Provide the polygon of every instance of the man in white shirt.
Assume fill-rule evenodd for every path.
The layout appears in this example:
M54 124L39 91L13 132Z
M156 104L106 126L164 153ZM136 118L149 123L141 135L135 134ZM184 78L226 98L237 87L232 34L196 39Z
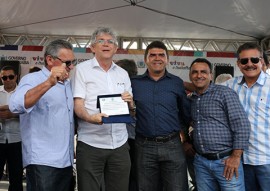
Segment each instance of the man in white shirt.
M22 177L23 171L22 162L21 139L19 124L19 119L17 114L11 113L8 107L8 104L10 96L15 90L17 86L16 82L17 78L17 74L14 68L10 66L6 66L1 69L0 77L1 75L1 80L3 84L0 88L0 179L2 178L4 165L7 161L8 166L9 182L10 183L9 187L9 191L23 191L22 182Z
M98 28L93 33L91 39L91 49L95 56L94 58L79 64L76 68L75 77L74 96L75 112L79 118L78 123L78 132L77 159L78 189L81 191L99 191L104 176L106 191L127 191L128 189L130 166L129 147L127 142L128 136L125 123L113 123L103 124L102 117L108 117L105 113L100 113L97 107L97 96L109 94L121 94L124 101L128 102L129 108L134 110L130 79L127 72L115 64L112 59L117 50L117 38L114 32L109 28Z

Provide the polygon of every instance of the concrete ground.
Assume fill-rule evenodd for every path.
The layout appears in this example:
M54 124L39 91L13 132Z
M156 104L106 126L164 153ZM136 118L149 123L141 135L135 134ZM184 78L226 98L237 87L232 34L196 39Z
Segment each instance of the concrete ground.
M5 180L1 180L0 183L0 191L8 191L9 182ZM26 184L24 181L23 186L24 191L26 191Z

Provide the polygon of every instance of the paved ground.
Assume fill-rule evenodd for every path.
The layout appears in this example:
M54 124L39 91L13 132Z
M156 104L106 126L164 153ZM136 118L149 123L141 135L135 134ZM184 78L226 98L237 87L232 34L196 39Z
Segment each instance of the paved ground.
M0 183L0 191L8 191L8 185L9 185L8 181L5 181L1 180ZM26 191L26 183L23 183L23 185L24 191Z

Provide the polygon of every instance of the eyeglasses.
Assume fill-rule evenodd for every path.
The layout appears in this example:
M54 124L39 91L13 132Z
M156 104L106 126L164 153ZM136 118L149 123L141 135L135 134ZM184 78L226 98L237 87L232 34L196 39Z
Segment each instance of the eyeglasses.
M102 44L108 43L109 44L116 44L115 40L111 39L106 40L104 39L99 39L95 41L95 43Z
M8 76L3 76L1 77L3 81L6 81L7 79L12 80L15 78L15 75L10 75Z
M256 57L251 57L249 58L243 58L239 59L239 61L242 65L246 65L247 64L249 60L254 64L257 64L260 60L262 58Z
M69 61L64 61L58 57L54 56L52 57L55 58L61 61L61 62L66 64L66 67L68 67L72 64L75 66L77 63L77 59L71 60L73 61L67 60Z

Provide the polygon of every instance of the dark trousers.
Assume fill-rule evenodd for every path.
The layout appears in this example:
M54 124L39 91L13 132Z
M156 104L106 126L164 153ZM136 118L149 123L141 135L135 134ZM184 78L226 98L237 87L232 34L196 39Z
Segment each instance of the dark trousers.
M105 183L105 187L106 191L128 191L129 179L130 170L130 166L129 147L127 143L120 147L115 149L104 149L96 148L79 141L77 145L77 153L76 157L77 159L76 163L78 179L78 191L99 191L104 177Z
M40 165L28 165L26 168L26 172L28 177L27 182L28 180L27 185L31 185L30 186L31 191L69 191L72 183L73 174L73 170L72 166L64 168L57 168L48 166Z
M187 167L184 153L181 142L179 137L175 137L175 138L169 141L164 143L162 142L148 141L139 137L136 137L135 146L136 150L135 154L136 154L137 181L137 189L140 191L155 191L159 190L166 191L188 191ZM159 188L161 184L163 188Z
M130 148L129 152L131 161L130 180L129 178L129 191L135 191L137 190L136 183L137 185L136 180L136 174L135 157L135 140L133 139L128 139L128 141Z
M9 191L23 191L22 180L23 171L22 162L22 153L21 142L16 142L18 143L12 143L0 144L0 179L1 179L3 175L3 171L5 163L7 162L8 166L9 182Z

